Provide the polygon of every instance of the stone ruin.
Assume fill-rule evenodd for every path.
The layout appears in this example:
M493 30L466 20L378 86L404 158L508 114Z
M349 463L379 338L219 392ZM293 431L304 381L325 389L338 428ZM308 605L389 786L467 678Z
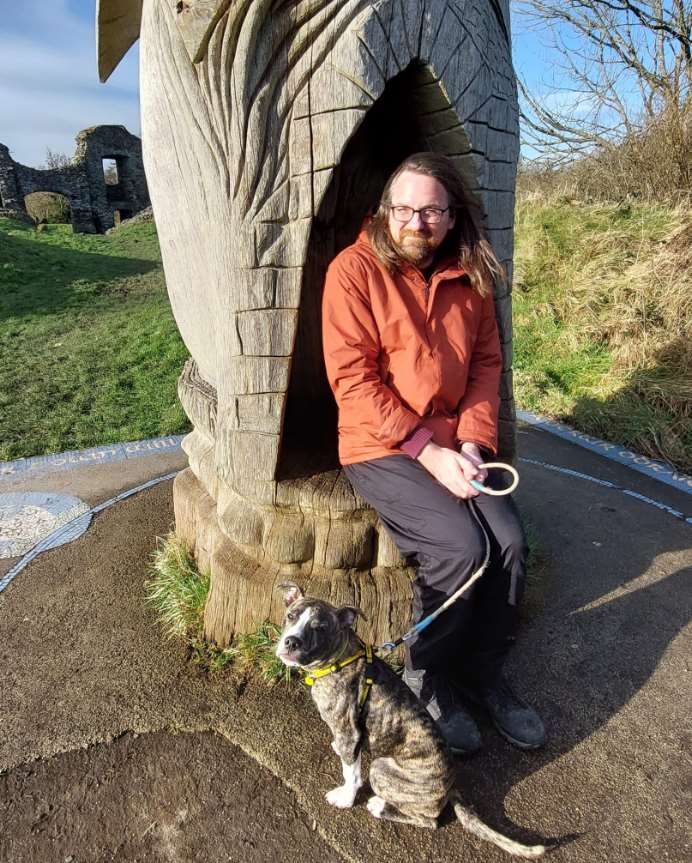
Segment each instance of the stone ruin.
M320 307L325 268L332 257L355 238L363 218L378 200L385 178L405 156L425 148L451 156L485 212L487 235L511 279L496 286L495 299L504 361L501 387L500 456L513 458L515 414L512 393L511 280L515 175L519 148L517 89L511 58L508 0L314 0L302 3L277 3L272 0L99 0L98 67L104 81L134 41L140 38L141 105L145 161L169 294L176 321L192 357L178 382L180 399L194 427L183 443L190 465L173 484L177 533L187 540L201 568L211 571L211 590L205 613L205 634L221 644L267 619L280 620L282 607L277 585L289 576L311 593L336 603L355 602L368 616L359 626L362 636L377 643L406 629L410 614L410 570L374 513L352 490L336 458L336 411L322 361Z
M34 192L49 192L61 194L68 200L71 212L71 222L75 233L103 233L118 222L135 215L150 204L142 157L141 140L128 132L124 126L101 125L80 131L76 138L76 150L72 163L62 168L36 169L14 162L6 145L0 144L0 213L27 217L25 197ZM117 173L117 184L106 183L103 160L113 160Z

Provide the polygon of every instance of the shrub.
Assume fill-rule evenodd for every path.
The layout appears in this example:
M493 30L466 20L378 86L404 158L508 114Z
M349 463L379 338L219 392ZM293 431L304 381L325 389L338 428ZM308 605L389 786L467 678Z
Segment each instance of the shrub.
M66 224L71 222L71 209L67 198L60 194L49 192L35 192L26 196L25 204L30 217L37 223Z
M559 197L589 202L619 202L630 200L684 204L692 201L692 100L682 109L674 106L658 114L641 133L631 135L618 144L603 145L589 155L576 159L565 166L554 168L544 163L520 168L517 187L520 194L535 192L552 198Z

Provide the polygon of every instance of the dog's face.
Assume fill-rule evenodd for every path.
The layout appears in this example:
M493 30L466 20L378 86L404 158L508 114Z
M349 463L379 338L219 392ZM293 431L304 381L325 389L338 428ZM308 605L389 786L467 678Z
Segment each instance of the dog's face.
M338 609L326 602L315 598L304 596L301 589L293 583L286 583L280 586L284 589L284 599L286 606L286 612L276 654L281 661L290 666L312 667L327 663L337 654L348 638L350 629L357 615L357 609L348 606Z

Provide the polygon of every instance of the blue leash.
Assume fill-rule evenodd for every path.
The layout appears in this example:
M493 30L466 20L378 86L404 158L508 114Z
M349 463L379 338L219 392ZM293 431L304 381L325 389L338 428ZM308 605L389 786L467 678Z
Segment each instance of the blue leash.
M486 548L484 560L481 566L476 570L468 581L445 601L440 607L417 623L395 641L384 642L378 650L390 652L400 645L406 643L415 637L425 629L446 610L458 600L483 574L489 562L490 554L490 543L485 529L478 515L474 501L470 498L469 503L470 511L476 519L484 535ZM513 475L513 483L505 489L499 490L487 488L481 482L471 479L470 484L480 492L494 496L503 496L512 492L518 485L519 477L515 467L499 462L478 464L479 468L491 469L495 468L505 470Z

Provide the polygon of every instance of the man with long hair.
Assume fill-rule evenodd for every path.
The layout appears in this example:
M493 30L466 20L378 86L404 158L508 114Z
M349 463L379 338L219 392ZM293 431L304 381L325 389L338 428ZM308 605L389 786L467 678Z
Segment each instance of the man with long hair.
M503 269L482 232L480 212L450 159L436 153L417 153L407 158L388 179L377 211L354 243L339 254L328 268L323 299L323 341L327 375L338 405L339 458L353 487L372 505L403 555L418 565L413 587L413 615L416 622L431 613L481 566L486 554L485 531L490 545L490 564L474 587L407 646L404 681L424 703L453 751L475 752L482 743L478 727L467 708L469 700L485 708L498 731L521 749L541 747L546 736L538 714L513 692L501 670L514 636L525 574L526 542L517 510L511 498L479 495L469 481L488 479L478 465L496 453L501 355L492 294L494 280L503 278ZM481 526L468 506L472 497Z

